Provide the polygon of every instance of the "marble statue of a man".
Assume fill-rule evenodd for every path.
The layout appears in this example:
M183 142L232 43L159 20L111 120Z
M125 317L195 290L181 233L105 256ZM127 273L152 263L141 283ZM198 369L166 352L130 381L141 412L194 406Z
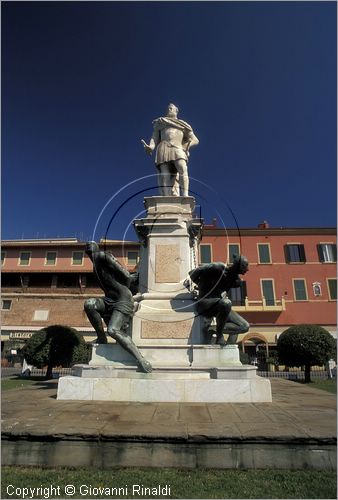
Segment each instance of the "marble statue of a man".
M199 140L195 135L191 126L183 120L177 118L179 109L172 103L168 105L166 116L155 119L153 122L154 131L149 144L142 140L146 152L151 155L156 148L155 164L158 170L158 182L160 195L165 196L179 196L181 191L181 196L189 196L189 179L187 166L190 147L198 144Z

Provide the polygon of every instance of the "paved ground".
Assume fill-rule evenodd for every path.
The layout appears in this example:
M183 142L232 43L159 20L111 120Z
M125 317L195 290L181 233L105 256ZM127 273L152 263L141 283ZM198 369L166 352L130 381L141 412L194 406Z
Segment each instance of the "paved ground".
M187 440L204 439L209 441L218 440L281 442L290 441L324 442L330 444L336 444L336 396L327 392L286 380L271 379L273 403L222 403L194 404L164 403L154 404L77 401L56 401L57 381L37 382L34 386L2 392L2 435L8 439L36 438L39 436L45 439L75 437L85 439L100 439L135 438Z

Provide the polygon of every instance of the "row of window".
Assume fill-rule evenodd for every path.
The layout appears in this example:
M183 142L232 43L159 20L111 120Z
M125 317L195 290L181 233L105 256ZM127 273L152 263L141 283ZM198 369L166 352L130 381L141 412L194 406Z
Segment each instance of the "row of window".
M285 259L286 263L306 263L306 258L304 244L292 243L284 245ZM337 262L337 248L335 243L321 243L317 245L318 257L320 262L332 263ZM272 262L270 243L258 243L257 246L258 264L271 264ZM204 264L213 262L212 251L212 244L200 244L200 263ZM240 255L240 245L236 243L232 244L228 244L228 253L226 261L232 263L234 259Z
M261 279L261 292L267 306L273 306L276 304L274 280L272 279ZM308 293L306 281L305 279L293 279L294 301L308 301ZM246 282L242 281L240 287L231 289L229 292L229 296L234 305L244 305L247 292ZM337 300L337 278L331 278L327 280L328 293L330 300ZM316 282L312 284L313 296L322 296L321 283ZM1 310L11 310L12 299L2 299ZM74 276L69 276L70 281L66 283L63 281L60 282L60 286L74 286ZM80 279L87 278L82 276Z
M286 263L306 263L305 249L303 244L292 243L284 246L285 256ZM336 244L330 243L321 243L317 245L319 261L322 262L332 263L337 262L337 251ZM263 264L268 264L272 263L271 252L269 243L257 243L258 263ZM200 264L208 263L212 262L212 248L211 244L200 244ZM240 245L235 243L228 245L228 253L226 261L232 263L234 258L240 255ZM55 266L57 259L57 251L47 251L45 258L44 266ZM84 251L73 251L70 265L83 265L84 255ZM18 265L23 266L29 266L31 259L31 252L27 251L22 251L19 256ZM135 266L138 262L139 255L137 251L127 251L127 265L131 266ZM5 263L6 251L1 251L1 265Z
M71 259L71 265L76 265L80 266L83 265L84 257L84 251L73 251ZM31 251L24 251L20 253L18 263L18 265L23 266L29 266L31 259ZM55 266L57 259L57 251L47 251L45 257L45 266ZM134 251L127 251L127 265L132 266L137 264L138 260L138 252ZM6 256L6 252L2 250L1 255L1 265L3 265L5 261Z
M261 293L265 300L267 306L272 306L276 304L276 298L274 280L272 279L261 279ZM308 290L306 280L303 278L294 278L292 281L293 285L294 299L296 301L305 301L309 300ZM229 293L229 296L234 305L244 305L247 292L246 282L242 281L240 287L231 289ZM327 278L327 285L329 300L337 300L337 278ZM322 286L320 282L314 282L312 285L313 296L318 297L322 296Z
M98 284L94 273L83 274L71 273L60 273L56 274L48 273L29 273L21 275L18 273L2 273L2 287L5 288L29 288L27 287L36 288L99 288L99 284Z

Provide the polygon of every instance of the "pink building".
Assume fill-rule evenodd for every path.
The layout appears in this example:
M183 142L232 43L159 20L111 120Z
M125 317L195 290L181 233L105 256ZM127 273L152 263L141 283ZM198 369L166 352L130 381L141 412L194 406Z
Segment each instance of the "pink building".
M336 337L336 315L337 289L336 266L337 257L335 228L270 228L266 222L255 228L230 229L226 231L214 225L205 225L199 251L199 262L206 263L214 261L231 262L234 255L244 254L249 260L249 271L243 278L241 289L233 289L230 293L234 309L242 315L251 325L249 332L239 336L239 346L253 358L260 350L273 350L279 335L289 326L301 323L320 324ZM85 254L85 243L73 238L61 239L2 241L2 340L27 338L35 331L52 324L66 324L74 327L83 333L87 342L97 338L83 310L84 299L94 296L101 296L102 292L95 280L90 260ZM108 250L130 271L135 270L138 262L140 243L108 240L99 244Z
M231 297L236 310L250 323L251 327L248 333L238 338L243 350L253 354L259 344L272 347L276 345L278 335L291 325L303 323L320 324L336 337L337 284L336 269L337 256L336 241L336 232L334 228L272 228L265 222L254 228L230 229L226 231L213 225L204 226L203 237L200 246L200 262L208 262L215 261L230 262L234 255L242 254L249 259L249 271L243 278L242 288L231 291Z

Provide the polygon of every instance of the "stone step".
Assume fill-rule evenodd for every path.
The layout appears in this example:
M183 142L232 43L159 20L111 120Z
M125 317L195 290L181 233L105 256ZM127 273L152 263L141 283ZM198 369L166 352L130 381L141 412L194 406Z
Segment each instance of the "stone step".
M153 403L157 402L190 403L214 403L237 402L245 403L272 402L270 381L259 377L251 379L209 379L200 376L196 378L191 374L186 374L184 378L157 378L155 374L140 374L138 378L130 377L122 378L82 377L68 376L59 378L57 400L84 400Z

